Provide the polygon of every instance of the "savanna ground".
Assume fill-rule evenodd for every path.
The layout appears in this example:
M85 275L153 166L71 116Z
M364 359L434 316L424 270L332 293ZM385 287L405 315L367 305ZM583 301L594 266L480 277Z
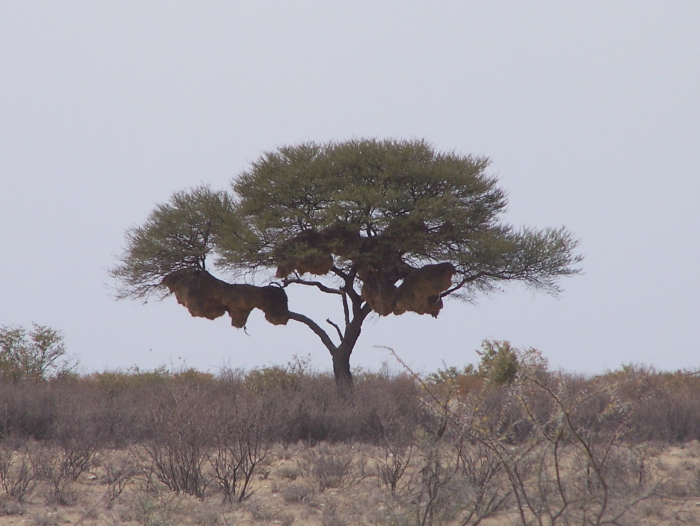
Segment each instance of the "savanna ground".
M449 525L700 524L700 376L690 371L667 373L635 365L593 377L551 371L537 351L517 351L504 342L485 342L479 366L458 370L453 368L418 377L410 372L356 372L354 392L339 392L331 376L310 371L303 361L252 371L223 371L216 376L191 370L120 371L86 375L64 374L51 380L5 379L0 385L0 524L171 525L306 524L328 526L359 525Z

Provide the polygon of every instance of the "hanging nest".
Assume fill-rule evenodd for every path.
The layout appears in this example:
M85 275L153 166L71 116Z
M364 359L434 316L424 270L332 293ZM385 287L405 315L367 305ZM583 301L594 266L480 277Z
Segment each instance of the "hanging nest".
M385 316L393 312L397 292L397 288L391 279L387 277L385 273L371 266L363 266L357 274L363 282L361 293L361 298L368 303L372 310L382 316Z
M354 259L360 250L362 243L362 239L359 233L359 228L355 226L343 223L337 223L319 231L319 235L321 244L328 253L337 255L342 258L350 259Z
M428 228L422 221L402 218L389 224L382 233L372 236L361 236L358 226L346 223L337 223L318 231L312 229L306 230L280 244L274 252L273 257L278 266L276 276L281 279L294 272L324 275L332 270L335 256L349 260L358 265L357 277L363 282L361 296L375 312L383 316L391 314L399 315L409 311L437 316L444 305L440 294L451 287L451 280L457 269L449 262L430 264L415 269L403 262L403 255L428 235ZM401 286L395 284L402 280Z
M319 231L311 229L303 231L280 244L272 254L277 266L276 278L281 279L296 271L300 274L309 273L323 276L332 270L334 255L354 262L362 266L372 266L387 271L403 266L401 258L405 246L415 233L423 233L426 228L421 222L415 225L404 221L400 224L390 224L383 233L369 237L361 237L358 226L345 223L336 223Z
M243 328L251 311L255 308L262 310L267 321L275 325L285 325L289 319L288 300L284 290L276 286L259 287L246 284L230 284L216 278L204 270L195 268L176 271L164 277L162 282L175 296L179 304L184 305L193 317L203 317L211 320L219 317L228 312L234 327Z
M397 289L393 311L394 315L400 315L407 311L411 311L420 314L430 314L436 318L443 306L440 294L451 286L452 277L456 271L455 267L450 263L427 264L411 272Z
M321 235L316 230L307 230L283 242L275 251L274 258L278 265L276 277L282 279L295 271L300 274L309 273L317 275L325 275L333 268L333 258L331 253L324 245Z
M384 316L391 314L400 315L408 311L415 312L419 314L430 314L436 318L442 308L443 304L440 294L451 286L451 280L456 271L451 263L428 264L420 268L411 270L404 279L402 284L398 287L394 285L396 280L392 279L389 274L370 266L362 269L358 276L363 280L362 297L377 314Z

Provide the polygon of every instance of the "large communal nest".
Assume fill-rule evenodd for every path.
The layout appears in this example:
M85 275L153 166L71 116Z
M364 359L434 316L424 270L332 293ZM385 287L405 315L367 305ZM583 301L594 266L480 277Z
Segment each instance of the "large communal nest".
M363 273L363 280L362 297L376 313L384 316L390 314L400 315L408 311L415 312L419 314L430 314L436 318L443 306L441 294L451 286L452 277L455 273L455 268L451 263L427 264L420 268L410 270L398 287L383 271L372 268L365 269Z
M184 305L193 317L202 317L213 320L228 312L233 327L244 328L251 311L255 308L262 310L267 321L275 325L286 324L289 319L288 300L285 291L277 286L267 286L261 287L245 284L230 284L216 278L203 269L192 268L176 271L164 277L162 282L175 296L179 304Z
M351 261L358 265L358 276L363 282L362 297L374 311L381 315L395 314L399 315L409 311L437 316L443 305L441 294L451 286L451 280L456 271L451 263L428 264L420 268L413 268L404 262L402 256L429 231L423 222L406 220L390 223L382 233L372 236L361 236L358 228L348 224L339 223L320 230L306 230L279 245L273 255L277 265L276 277L284 278L293 272L325 275L333 269L334 256Z
M356 225L337 223L319 231L308 229L286 240L275 249L273 256L277 266L276 276L281 279L296 271L300 274L309 273L323 276L332 270L335 256L352 261L362 266L370 265L388 271L390 266L396 268L405 266L401 260L401 255L410 250L408 240L417 233L424 233L427 227L422 223L413 223L403 222L399 224L390 224L381 234L362 237Z
M337 224L318 231L310 229L304 231L280 244L275 251L274 257L278 265L276 274L277 278L283 278L296 271L300 274L309 273L317 275L324 275L331 271L334 262L333 255L351 259L362 251L362 240L358 231L343 225Z

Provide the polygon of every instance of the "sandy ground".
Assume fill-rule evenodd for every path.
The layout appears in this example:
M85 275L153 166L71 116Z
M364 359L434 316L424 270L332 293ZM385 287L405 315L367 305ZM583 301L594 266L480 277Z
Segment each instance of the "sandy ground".
M171 491L144 470L144 464L135 460L134 452L116 451L99 453L95 463L75 481L61 486L58 497L53 486L46 480L34 480L21 503L0 490L0 525L29 525L44 526L76 524L91 525L202 525L303 524L329 526L380 524L407 525L421 523L410 511L409 482L419 476L416 466L409 467L394 495L378 476L378 459L384 458L382 449L371 446L323 446L323 450L297 445L284 448L278 445L265 460L251 482L251 495L242 502L226 503L215 484L210 485L204 500ZM657 446L651 449L654 454L648 465L654 465L658 476L672 483L672 497L639 503L622 524L700 524L700 444L693 443L682 447ZM345 476L331 480L327 488L314 469L314 460L319 458L318 451L333 454L336 459L351 459ZM500 526L521 524L513 505L481 523L486 526ZM124 485L108 483L121 466Z

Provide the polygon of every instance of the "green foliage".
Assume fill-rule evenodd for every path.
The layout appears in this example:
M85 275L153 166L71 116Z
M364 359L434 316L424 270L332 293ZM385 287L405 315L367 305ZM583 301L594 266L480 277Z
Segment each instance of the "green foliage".
M396 259L398 265L418 265L437 262L450 262L457 268L458 288L466 298L479 291L491 290L498 281L516 280L552 292L557 292L556 278L577 273L574 265L582 259L573 252L578 243L565 229L519 230L498 221L507 204L504 192L497 187L497 179L486 174L489 159L438 152L424 141L372 140L353 140L339 143L306 143L265 153L232 183L232 194L203 187L176 193L167 204L157 206L144 225L127 231L127 245L120 262L110 273L120 282L119 296L142 298L163 291L162 278L177 269L196 267L205 268L209 259L229 272L241 272L275 268L279 254L289 249L289 240L304 232L318 232L329 226L376 241L369 250L368 243L345 247L343 257L335 256L335 266L348 273L364 260ZM297 243L295 256L315 248Z
M460 230L472 234L486 226L494 214L505 207L504 195L495 185L495 179L487 177L483 173L489 162L485 159L437 153L424 141L376 141L360 140L320 145L312 143L283 148L266 154L234 183L233 189L240 198L240 212L254 231L264 240L297 234L304 230L319 229L339 223L352 225L367 236L376 236L397 223L425 224L425 230L409 229L410 238L401 240L405 245L403 249L424 257L441 256L443 242L454 236L448 230Z
M178 382L193 386L203 386L212 384L214 380L214 375L207 372L202 372L190 367L181 371L174 373L173 378Z
M310 366L310 356L302 357L294 355L290 361L284 366L278 366L264 367L260 369L254 369L247 374L245 380L246 385L255 392L278 391L298 391L303 384L303 381L313 376Z
M482 351L476 351L480 358L480 363L478 369L478 375L497 385L509 384L513 382L520 368L520 362L517 351L506 341L497 341L485 340L482 344Z
M473 380L485 380L496 385L505 385L513 382L521 366L520 351L512 347L508 341L483 340L481 350L476 351L480 358L477 368L470 364L461 369L454 366L446 367L426 376L426 382L431 385L455 387L460 390L468 386L479 385Z
M181 191L174 194L168 203L158 205L148 218L143 226L131 228L126 234L126 248L119 265L111 270L111 274L123 284L118 297L146 298L157 291L163 292L161 281L164 276L178 270L195 267L206 269L207 258L215 251L215 240L225 222L230 229L235 221L231 199L224 191L213 191L205 186L186 191Z
M187 368L172 373L164 364L151 370L143 370L136 366L127 369L92 373L89 377L102 391L114 396L131 391L150 388L156 389L174 385L184 385L197 388L210 386L215 384L215 376L211 373L199 371L193 368Z
M426 376L425 380L428 385L447 387L462 392L469 392L479 388L486 382L496 386L506 386L512 384L516 379L519 373L536 376L548 373L548 362L538 350L532 348L525 350L514 348L508 341L484 340L481 346L481 350L476 351L480 358L479 364L475 367L470 364L461 369L454 366L446 367Z
M424 141L356 140L342 143L315 144L311 143L267 153L232 185L239 198L238 213L253 235L222 238L222 264L228 268L243 266L254 268L273 266L276 253L287 239L306 231L317 231L338 225L379 241L375 249L377 259L399 258L402 263L414 265L436 262L451 262L457 269L462 290L467 297L480 290L489 290L498 280L521 280L533 286L556 292L556 277L575 273L571 266L581 259L572 252L577 243L565 229L516 230L497 221L507 204L504 192L496 186L497 179L486 175L489 159L437 152ZM349 273L357 263L373 257L365 245L336 260L335 264ZM252 246L242 243L244 239L255 240Z
M172 380L173 376L171 372L164 366L151 370L142 370L136 366L125 370L108 371L97 373L93 373L89 378L94 382L105 392L114 395L120 394L128 391L146 387L157 387L167 385Z
M67 358L62 334L58 331L51 328L33 323L30 330L20 326L0 326L0 373L4 379L14 381L23 379L42 380L58 377L69 373L71 368Z
M476 351L480 358L480 362L476 371L476 375L490 383L499 386L504 386L512 384L518 376L539 377L548 374L548 360L543 357L541 352L534 348L522 349L515 348L507 341L483 340L481 350Z
M462 369L461 370L454 366L447 367L444 369L439 369L435 372L431 373L426 376L426 382L433 385L454 384L458 383L461 378L476 376L476 371L473 365L469 364Z

